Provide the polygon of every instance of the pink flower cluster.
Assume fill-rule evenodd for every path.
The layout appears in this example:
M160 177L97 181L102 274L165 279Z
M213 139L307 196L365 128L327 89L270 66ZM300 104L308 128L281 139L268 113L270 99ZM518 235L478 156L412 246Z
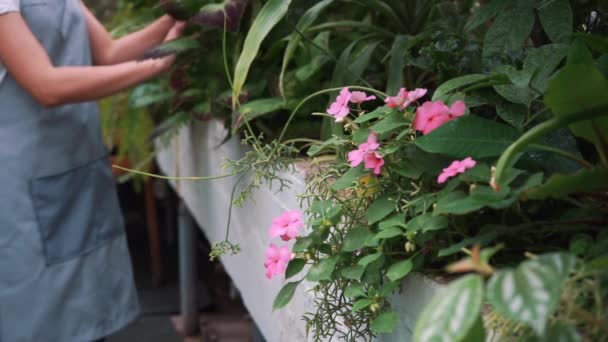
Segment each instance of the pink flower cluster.
M445 123L463 115L466 111L466 104L462 101L457 101L453 103L451 107L449 107L442 101L427 102L418 107L413 123L413 128L418 131L420 131L425 135L431 132Z
M401 88L396 96L386 98L385 102L389 108L393 108L404 109L412 103L421 98L427 93L427 89L419 88L408 92L406 88Z
M302 220L302 213L297 210L292 210L284 213L274 219L270 229L270 234L271 238L279 237L284 241L288 241L295 238L299 235L299 231L304 227L304 223ZM266 270L266 276L269 280L274 276L279 275L284 273L290 260L293 260L293 255L287 245L279 247L271 243L269 247L266 251L266 259L264 263L264 266Z
M337 122L342 122L346 116L350 113L349 103L361 103L372 100L376 99L376 97L372 95L368 97L366 93L359 91L350 92L348 88L344 87L340 92L336 99L330 106L327 110L327 113L335 117Z
M379 175L381 172L381 168L385 163L383 158L377 151L380 145L377 141L377 137L376 133L372 132L368 135L367 141L359 145L357 150L354 150L348 153L348 159L352 167L355 167L359 165L363 162L366 169L372 169L374 174Z
M457 175L463 173L467 170L472 168L476 166L476 161L471 158L472 157L468 157L461 161L456 160L452 162L448 167L443 169L442 173L439 175L437 180L439 184L445 183L448 179Z

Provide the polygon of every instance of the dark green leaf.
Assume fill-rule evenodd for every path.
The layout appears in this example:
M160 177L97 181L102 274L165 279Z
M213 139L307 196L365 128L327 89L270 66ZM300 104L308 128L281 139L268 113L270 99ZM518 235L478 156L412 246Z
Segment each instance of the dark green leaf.
M367 222L371 225L381 220L387 216L395 210L395 206L394 199L391 198L395 195L388 194L380 197L375 200L370 206L367 211Z
M389 334L393 332L399 320L399 314L395 312L389 311L391 312L383 312L370 323L370 328L374 333L378 334L385 333L389 333Z
M393 112L393 110L386 106L381 106L383 107L379 107L372 111L368 113L364 114L360 116L356 119L353 121L356 123L362 123L375 119L384 117L387 114Z
M307 275L306 278L308 281L315 282L330 280L333 272L340 257L336 255L323 260L311 266Z
M480 5L478 10L474 14L469 22L468 21L465 27L465 30L470 31L488 22L491 18L495 16L508 4L509 0L493 0L486 4Z
M475 159L489 157L493 157L501 155L508 146L519 137L519 132L512 127L473 115L466 115L462 117L448 122L430 133L415 140L415 144L425 151L433 153L439 153L459 158L470 157Z
M306 264L306 260L297 258L296 259L292 259L289 263L285 273L285 279L291 278L292 277L296 275L300 272L301 272L304 267Z
M377 240L385 239L389 239L395 237L400 236L404 233L402 229L398 227L393 227L383 230L382 230L374 236L374 239L379 239Z
M371 263L379 259L379 258L383 256L383 254L379 252L365 256L358 261L358 265L365 267Z
M373 125L370 129L379 135L387 133L405 126L407 126L408 123L403 114L398 112L393 112L378 122Z
M362 226L356 227L352 229L346 234L342 247L342 251L349 252L355 251L360 249L365 246L365 241L373 235L373 234L368 228Z
M392 264L387 271L387 277L392 281L396 281L404 277L412 271L413 265L412 261L408 259Z
M527 39L531 32L534 24L535 18L534 7L536 2L528 0L511 0L505 9L500 12L485 36L483 54L484 59L521 49L525 40Z
M365 268L361 266L357 265L356 266L352 266L347 268L342 269L341 272L342 277L346 278L347 279L359 281L361 278L365 270Z
M296 289L300 282L290 282L283 286L274 301L273 306L273 310L279 309L285 307L291 300L294 294Z
M344 292L344 296L348 298L352 298L361 297L366 295L364 289L363 285L359 284L353 284L346 288Z
M573 29L574 24L573 13L569 0L552 0L550 1L546 1L538 7L538 16L545 32L553 43L565 43L569 42Z

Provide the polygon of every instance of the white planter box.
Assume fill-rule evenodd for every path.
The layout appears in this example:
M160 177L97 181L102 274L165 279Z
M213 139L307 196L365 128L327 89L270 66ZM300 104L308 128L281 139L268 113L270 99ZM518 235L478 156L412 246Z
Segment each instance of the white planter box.
M304 313L312 310L312 294L304 290L311 285L305 283L299 287L291 303L285 308L276 312L272 312L272 301L284 283L279 277L269 280L265 278L263 265L265 251L270 241L268 232L273 218L286 210L298 208L297 195L304 192L305 187L303 174L299 171L283 176L293 182L288 191L276 192L265 186L253 194L243 208L233 208L230 236L230 241L241 244L242 252L235 256L223 256L221 261L239 290L248 310L268 342L292 342L306 341L304 321L300 320ZM221 144L227 133L219 121L205 123L196 122L184 128L168 147L158 155L158 163L163 172L170 176L211 176L229 173L221 167L227 158L235 160L240 159L247 150L237 138ZM210 242L218 242L224 239L231 193L236 177L209 181L190 181L172 182L173 187L184 201ZM409 342L418 313L436 292L440 286L425 278L414 275L404 281L402 294L394 296L392 304L402 317L397 330L394 334L380 336L379 341Z

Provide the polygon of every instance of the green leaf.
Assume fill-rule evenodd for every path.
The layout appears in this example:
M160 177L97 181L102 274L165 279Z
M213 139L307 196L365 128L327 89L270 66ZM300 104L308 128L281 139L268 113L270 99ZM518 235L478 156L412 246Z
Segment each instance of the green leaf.
M318 155L325 150L331 147L335 148L341 146L343 146L347 141L344 139L334 136L329 139L325 141L321 144L319 145L315 145L311 146L307 152L307 156L313 157Z
M304 237L302 237L297 239L292 249L292 252L303 252L307 250L313 243L314 241L312 237L308 236Z
M512 127L473 115L467 115L446 123L429 134L421 137L415 140L415 144L423 150L427 152L444 154L458 158L471 157L475 159L489 157L493 157L501 155L508 146L519 137L519 132Z
M548 91L545 96L545 103L552 111L556 117L561 117L566 115L584 110L590 110L604 105L608 105L608 81L600 71L594 65L578 64L569 64L554 76L549 85ZM569 126L574 134L587 140L593 142L597 146L601 146L601 141L598 136L608 137L608 116L604 116L590 121L586 121L575 123Z
M233 125L233 129L240 129L245 123L245 121L250 121L285 108L286 108L286 103L283 99L279 98L268 98L266 99L260 99L245 103L238 110L239 114L238 118Z
M377 260L381 257L383 256L383 254L379 252L365 256L358 261L358 265L365 267L369 265L371 263Z
M402 127L407 126L408 123L403 114L398 112L393 112L378 122L373 125L370 129L378 134L384 134L393 131Z
M381 231L382 230L393 227L401 227L405 228L406 227L405 222L405 214L396 214L379 222L378 227Z
M488 81L493 80L495 76L483 74L472 74L458 77L449 80L440 85L435 91L432 98L433 101L445 98L446 95L452 92L462 88L471 86L475 84L484 83Z
M364 247L366 240L370 238L373 234L368 228L361 226L352 229L347 233L344 239L342 246L342 251L347 252L352 252L360 249Z
M370 64L372 56L377 46L381 42L377 41L364 41L361 47L358 50L354 48L363 40L359 39L354 41L342 51L342 53L338 61L332 77L332 85L337 86L349 85L359 81L359 79Z
M508 4L509 0L493 0L488 3L480 6L479 8L474 14L469 22L465 26L465 30L469 31L473 30L482 25L488 22L491 18L495 16Z
M577 38L570 46L568 52L567 64L569 65L580 64L584 64L589 65L593 64L593 56L591 52L581 38Z
M367 219L369 226L381 220L387 216L395 210L395 205L394 200L390 199L395 195L387 194L376 199L370 206L367 211Z
M385 239L389 239L395 237L400 236L404 233L402 229L397 227L393 227L383 230L382 230L374 236L374 239L379 239L377 240Z
M550 177L547 182L540 186L532 189L528 194L529 198L540 200L550 198L563 198L574 192L583 192L604 191L608 190L608 169L600 167L592 169L585 169L570 175L555 174Z
M290 260L285 273L285 279L288 279L296 275L300 272L301 272L304 267L306 264L306 260L297 258Z
M352 311L354 312L359 311L367 307L373 303L374 302L370 299L366 298L362 299L361 299L355 302L353 305Z
M370 327L371 331L376 334L387 333L389 334L393 332L399 320L399 313L391 311L389 312L383 312L371 322Z
M356 123L363 123L368 121L386 116L386 114L393 112L393 110L386 106L382 106L377 108L371 112L364 114L360 116L353 121Z
M535 1L525 0L511 0L506 8L499 13L492 25L486 34L484 39L483 58L487 59L491 57L508 53L522 48L524 42L530 34L534 25L535 17L534 9Z
M317 263L311 266L307 275L306 278L308 281L315 282L330 280L333 272L340 257L336 255L331 257L324 259Z
M388 76L386 91L389 95L397 93L404 84L404 80L403 76L405 64L405 57L408 50L415 44L417 40L405 35L396 35L391 48L390 55L389 67L387 72Z
M555 43L561 42L565 43L569 42L570 37L572 33L574 25L573 12L569 0L553 0L549 1L545 0L538 8L538 15L543 28L548 37Z
M495 240L500 234L494 229L489 229L489 231L485 233L478 235L474 237L466 238L460 242L453 245L449 247L439 250L438 257L443 257L452 255L461 252L463 248L471 246L475 244L485 245Z
M393 293L399 287L401 283L397 281L394 281L383 284L379 291L379 295L383 297L385 297Z
M354 186L357 181L363 176L368 173L364 169L362 165L350 169L330 187L334 190L342 190Z
M432 231L444 229L448 226L449 222L448 218L444 216L435 216L430 213L426 213L415 217L409 221L406 225L406 230L414 232L420 232L424 233L428 231Z
M483 295L483 281L480 275L469 275L461 278L451 284L432 299L426 306L420 316L415 326L413 337L413 342L437 341L463 341L478 320L481 310Z
M297 31L291 34L288 39L288 43L283 57L281 69L279 77L279 91L284 97L284 76L288 66L302 40L302 35L317 19L323 10L335 0L322 0L308 9L300 18L296 26Z
M409 259L392 264L387 271L387 276L390 281L396 281L404 277L410 273L413 267L413 262Z
M294 294L296 289L300 282L290 282L283 286L276 297L273 304L273 310L280 309L286 306L291 300Z
M371 132L368 128L363 127L358 129L352 134L353 142L354 143L358 145L366 142L368 137Z
M548 44L531 50L528 54L524 62L524 69L537 70L537 71L532 80L531 85L534 89L544 93L547 89L550 78L566 56L568 52L568 45L564 44Z
M516 128L521 129L526 119L527 114L528 110L526 106L519 104L509 102L505 101L498 102L497 108L497 114L505 121Z
M262 42L279 21L285 16L292 0L268 0L258 13L251 26L247 35L240 55L235 68L232 95L232 102L233 108L235 108L239 97L246 82L251 65L258 53Z
M347 268L342 269L341 272L342 277L346 278L347 279L359 281L361 278L365 270L365 268L361 266L357 265L356 266L352 266Z
M180 38L166 42L144 53L142 59L151 59L160 58L174 54L178 54L187 51L200 48L200 42L196 39L189 37L183 37L185 38Z
M347 287L344 292L344 296L348 298L352 298L361 297L366 295L364 289L363 285L359 284L354 284Z
M548 318L551 316L557 305L563 285L574 264L574 258L566 254L555 253L524 262L516 270L507 270L497 273L490 279L487 288L489 302L497 312L512 320L529 325L539 335L543 336Z

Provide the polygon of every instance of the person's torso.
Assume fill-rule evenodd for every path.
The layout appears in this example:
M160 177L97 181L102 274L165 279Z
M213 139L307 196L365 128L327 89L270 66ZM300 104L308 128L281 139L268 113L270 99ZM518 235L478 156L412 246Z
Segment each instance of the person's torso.
M0 163L7 166L22 177L33 178L57 174L99 158L107 153L102 140L97 104L92 102L71 104L64 105L49 109L44 108L25 90L16 81L9 73L0 84L0 147ZM91 50L86 22L79 0L21 0L20 8L21 14L32 32L47 52L54 66L89 66L92 62Z

